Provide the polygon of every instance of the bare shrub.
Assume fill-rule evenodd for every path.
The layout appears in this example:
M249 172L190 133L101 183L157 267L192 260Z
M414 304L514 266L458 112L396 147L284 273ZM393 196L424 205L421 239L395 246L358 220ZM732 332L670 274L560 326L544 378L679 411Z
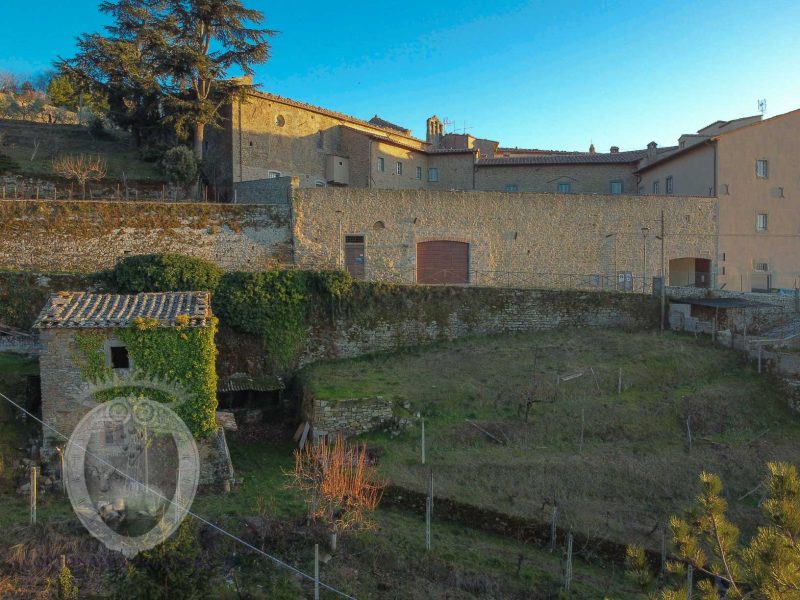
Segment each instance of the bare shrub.
M86 196L86 185L87 181L101 181L106 177L107 171L106 161L101 156L81 155L63 155L56 158L53 162L53 171L65 179L77 181L81 187L83 200Z
M332 527L331 550L336 550L336 534L349 530L368 529L374 526L371 515L380 501L387 482L379 477L376 469L369 464L366 445L349 444L339 435L332 445L323 441L295 451L295 469L287 474L292 480L288 485L299 489L306 497L310 516L314 521L319 520Z

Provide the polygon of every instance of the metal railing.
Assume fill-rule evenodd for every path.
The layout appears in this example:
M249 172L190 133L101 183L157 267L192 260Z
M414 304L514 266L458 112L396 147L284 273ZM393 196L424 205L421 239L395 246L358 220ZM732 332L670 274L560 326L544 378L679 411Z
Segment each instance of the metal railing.
M460 285L482 287L497 287L527 289L550 289L599 290L646 294L653 294L653 277L644 278L627 273L614 274L600 273L589 274L523 271L483 270L454 270L414 269L400 272L399 283L418 285ZM385 279L394 279L392 276Z

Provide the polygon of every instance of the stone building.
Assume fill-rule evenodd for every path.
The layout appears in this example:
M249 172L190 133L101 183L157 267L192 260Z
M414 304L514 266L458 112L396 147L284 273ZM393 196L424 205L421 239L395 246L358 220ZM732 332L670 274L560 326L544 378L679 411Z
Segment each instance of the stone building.
M390 122L376 115L368 121L268 93L252 93L243 100L236 100L223 110L223 126L206 134L207 175L219 198L250 201L253 196L264 198L284 198L282 178L294 179L299 187L343 187L420 190L460 190L619 194L637 192L633 174L640 160L647 155L647 149L621 153L615 146L607 153L596 153L593 146L586 152L567 152L502 148L497 141L445 131L444 123L434 115L426 121L426 139L415 138L409 129Z
M797 286L800 279L800 210L795 202L800 196L800 109L764 120L759 115L728 121L717 121L692 134L680 136L678 149L659 155L652 154L642 161L636 173L641 195L701 195L719 197L719 228L713 260L685 265L686 280L680 283L690 285L705 275L713 279L712 285L730 290L767 291L777 288L789 289Z
M55 447L67 443L53 429L66 436L70 435L82 417L91 410L94 400L93 392L102 386L102 378L125 379L136 365L138 355L123 342L122 330L135 324L137 319L144 319L158 328L182 327L186 330L203 329L213 338L215 327L208 292L145 293L134 295L103 294L79 292L60 292L52 295L34 323L34 328L39 331L41 344L40 363L42 420L50 427L43 427L43 454L50 455ZM200 444L202 470L200 483L211 483L230 472L230 466L224 450L224 434L218 429L215 434ZM199 356L202 373L195 374L213 383L210 397L193 399L213 412L216 406L215 385L214 347L206 344L204 352L209 356ZM168 373L153 373L149 370L147 375L165 378L159 384L168 385ZM170 368L180 369L181 360L177 354ZM187 348L195 348L187 341Z

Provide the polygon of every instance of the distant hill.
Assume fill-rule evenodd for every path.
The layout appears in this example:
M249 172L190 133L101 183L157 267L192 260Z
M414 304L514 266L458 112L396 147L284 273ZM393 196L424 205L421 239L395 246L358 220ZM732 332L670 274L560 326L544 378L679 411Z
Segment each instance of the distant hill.
M129 133L116 130L107 130L100 136L94 137L87 126L55 124L16 120L0 119L0 155L5 155L13 161L11 165L0 156L0 175L11 175L55 181L59 179L52 171L52 160L60 154L83 154L101 155L106 159L108 167L106 184L120 182L127 178L129 183L162 185L166 180L156 163L142 160L133 144Z

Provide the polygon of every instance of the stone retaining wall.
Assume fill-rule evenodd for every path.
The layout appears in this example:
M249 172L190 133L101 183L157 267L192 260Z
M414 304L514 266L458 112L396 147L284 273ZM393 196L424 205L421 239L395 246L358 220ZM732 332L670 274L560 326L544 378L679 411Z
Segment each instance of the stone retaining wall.
M337 400L322 400L307 398L303 406L304 419L312 422L315 435L340 435L349 436L367 432L375 429L394 418L391 403L379 395L378 397Z

